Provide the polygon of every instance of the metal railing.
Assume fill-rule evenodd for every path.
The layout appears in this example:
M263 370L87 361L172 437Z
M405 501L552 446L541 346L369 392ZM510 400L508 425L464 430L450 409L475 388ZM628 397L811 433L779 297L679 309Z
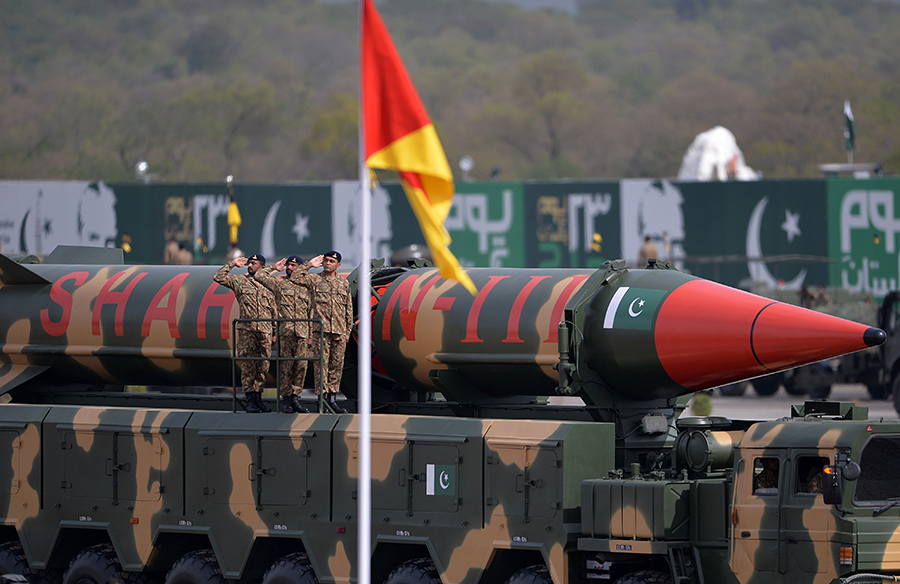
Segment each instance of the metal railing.
M310 361L318 363L320 374L314 377L318 396L318 412L323 413L326 406L333 412L324 399L323 382L325 374L323 370L324 336L323 332L324 324L322 319L272 318L238 318L233 320L231 324L232 340L232 412L236 414L238 405L236 376L237 372L237 361L275 361L276 397L276 412L281 413L282 405L280 398L281 380L281 361ZM237 356L237 323L259 323L268 322L274 326L274 357L270 351L270 356ZM287 322L307 322L311 324L311 338L315 338L314 331L318 333L319 346L313 357L298 357L282 356L281 351L281 338L280 323Z

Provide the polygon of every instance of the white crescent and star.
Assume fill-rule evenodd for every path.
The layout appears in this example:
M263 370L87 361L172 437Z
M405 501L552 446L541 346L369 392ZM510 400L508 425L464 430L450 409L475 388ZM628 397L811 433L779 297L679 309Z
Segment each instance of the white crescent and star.
M633 317L637 317L642 313L645 302L642 298L635 298L629 306L628 311L629 316ZM634 307L635 303L638 303L639 310L635 312Z
M786 233L789 243L793 241L794 237L802 235L799 225L800 213L792 213L789 209L785 209L785 220L781 227Z
M280 200L273 204L268 212L264 221L260 246L261 253L268 258L273 258L276 256L274 240L274 235L275 221L282 201Z
M748 258L759 258L763 257L761 246L761 229L763 216L768 202L768 197L763 197L754 208L748 225L746 243L746 254ZM778 288L778 282L769 270L766 264L761 261L748 261L748 270L753 280L765 282L769 288L774 289ZM799 213L794 214L787 211L785 223L781 225L791 241L793 235L800 235L799 224ZM807 272L806 268L802 268L795 278L784 283L784 289L793 290L799 290L803 285Z
M439 478L441 489L445 490L449 488L449 476L446 471L442 471Z
M282 201L278 199L270 208L266 215L263 225L260 246L261 253L267 257L273 258L277 257L274 240L275 223ZM309 237L310 233L308 223L310 218L298 213L292 230L296 235L298 245L302 243L305 238Z

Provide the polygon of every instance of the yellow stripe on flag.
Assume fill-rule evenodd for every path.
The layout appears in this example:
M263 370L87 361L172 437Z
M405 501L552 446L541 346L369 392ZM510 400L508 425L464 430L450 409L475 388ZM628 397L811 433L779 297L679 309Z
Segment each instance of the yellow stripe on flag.
M444 178L448 183L452 183L453 176L433 124L429 124L396 140L385 147L371 154L366 160L367 166L374 168L399 169L410 172L427 174Z
M477 289L465 270L460 265L457 258L449 251L450 237L443 225L443 217L438 217L423 191L410 185L407 181L402 181L405 192L425 238L433 257L434 262L439 268L441 276L445 278L458 280L473 296L477 293ZM420 178L426 186L430 177L421 175Z

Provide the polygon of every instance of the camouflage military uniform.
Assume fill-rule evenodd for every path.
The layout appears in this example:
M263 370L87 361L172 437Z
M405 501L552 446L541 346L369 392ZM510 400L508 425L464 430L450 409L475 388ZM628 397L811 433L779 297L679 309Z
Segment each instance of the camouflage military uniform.
M810 479L807 485L807 492L812 493L823 493L823 472L820 470Z
M276 318L275 295L250 275L233 275L228 273L235 267L235 263L231 261L218 270L213 279L219 284L232 290L238 303L241 318ZM268 357L271 351L272 325L268 322L237 322L236 356ZM265 380L269 365L268 360L258 360L248 361L238 360L241 370L241 381L244 392L262 392L265 386Z
M326 393L335 393L339 392L348 335L352 331L353 319L352 303L349 284L345 278L336 274L330 277L325 277L319 274L298 274L295 270L290 279L298 283L304 282L313 289L313 317L323 319L322 345L323 349L323 362L325 366L325 375L321 385ZM320 385L320 364L315 361L316 389L318 393ZM313 334L313 349L317 351L320 336L316 330Z
M274 293L280 318L291 318L306 319L310 318L311 306L310 298L311 294L309 287L297 285L288 278L273 275L277 268L273 265L261 268L254 277ZM286 322L279 325L279 337L281 356L288 357L301 357L310 356L307 346L311 326L309 322ZM301 395L307 370L307 360L287 360L280 363L280 396ZM311 266L309 262L305 262L294 270L300 281L301 275L306 275Z
M772 489L778 487L778 479L777 475L772 475L763 471L754 477L754 490L765 489Z

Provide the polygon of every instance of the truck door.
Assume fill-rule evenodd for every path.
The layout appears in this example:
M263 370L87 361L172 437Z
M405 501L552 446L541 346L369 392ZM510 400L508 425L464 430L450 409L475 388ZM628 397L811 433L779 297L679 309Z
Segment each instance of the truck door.
M779 548L780 518L780 505L784 487L785 451L772 449L741 449L733 496L733 511L730 550L730 561L731 569L740 582L747 582L755 573L770 572L774 576L778 572L784 573L783 559Z
M829 464L829 455L833 458L834 452L813 450L792 452L791 478L785 484L784 504L781 511L784 529L784 549L787 555L787 572L802 580L812 575L833 571L832 576L836 576L834 554L836 545L830 541L832 535L837 529L836 517L831 506L824 503L822 492L822 467Z

